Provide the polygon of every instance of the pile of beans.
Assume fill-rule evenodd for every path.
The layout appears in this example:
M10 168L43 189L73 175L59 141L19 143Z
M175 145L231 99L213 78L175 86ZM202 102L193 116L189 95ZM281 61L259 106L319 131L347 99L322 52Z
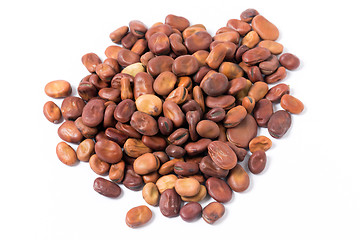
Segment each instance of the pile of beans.
M279 35L278 28L253 9L248 9L240 14L240 19L231 19L212 37L202 24L191 25L186 18L173 15L166 16L165 23L156 23L149 28L140 21L135 20L111 33L109 38L116 44L106 48L104 62L94 53L84 54L82 62L90 74L84 77L79 84L77 90L80 97L71 96L71 85L65 80L52 81L45 86L45 93L52 98L64 98L60 109L53 101L46 102L43 109L44 115L50 122L59 123L63 117L65 120L58 129L58 135L63 141L56 146L56 154L62 163L71 166L79 161L88 162L94 172L102 176L94 180L93 189L106 197L117 198L121 192L120 184L134 191L142 190L142 196L147 204L159 207L162 214L167 217L181 216L184 221L191 221L201 216L208 223L213 223L223 216L225 209L223 204L231 200L233 191L243 193L249 186L249 173L258 174L264 170L267 161L266 152L273 144L267 136L258 136L258 127L267 128L272 137L281 138L291 126L291 114L300 114L305 106L290 94L289 86L282 83L274 84L286 78L286 70L296 69L300 63L298 58L290 53L283 53L283 45L275 41ZM151 219L152 211L144 205L131 209L126 216L126 224L131 227L141 226ZM199 203L208 194L215 200L203 208ZM249 150L251 154L244 169L239 163L245 159ZM284 110L273 111L273 104L279 103ZM66 142L79 144L76 151ZM110 180L104 179L105 174Z

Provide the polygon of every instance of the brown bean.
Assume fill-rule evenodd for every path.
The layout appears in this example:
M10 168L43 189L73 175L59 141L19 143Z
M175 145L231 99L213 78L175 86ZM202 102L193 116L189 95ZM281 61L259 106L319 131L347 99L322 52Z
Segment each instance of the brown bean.
M159 202L160 195L156 185L152 182L148 182L150 183L146 183L142 190L142 194L143 198L148 204L153 206L157 206Z
M241 20L247 22L251 22L252 18L259 14L257 10L250 8L242 12L240 16Z
M45 103L43 107L43 113L47 120L53 123L59 123L59 122L61 119L61 111L59 107L52 101L49 101Z
M132 138L128 138L124 144L124 150L127 156L135 158L139 157L144 154L146 153L150 153L153 151L148 147L139 139Z
M118 53L120 49L121 51L122 47L116 45L112 45L107 47L104 53L105 53L106 57L110 58L117 59Z
M199 66L198 62L194 56L190 55L184 55L176 58L172 66L172 70L175 75L180 76L185 76L194 74L199 68Z
M198 123L201 119L201 114L198 112L200 111L190 111L186 113L186 119L188 123L189 127L189 134L192 141L196 141L198 139L198 135L196 129L196 127Z
M177 56L179 56L187 54L187 49L183 43L183 39L182 39L181 35L177 34L178 33L174 33L170 35L169 38L171 49Z
M229 27L235 30L242 36L243 36L251 30L251 26L247 22L236 19L229 19L227 23L227 27Z
M82 117L80 117L75 120L75 125L81 133L85 138L94 138L97 133L98 133L98 129L96 128L89 127L84 124L82 120Z
M200 184L196 179L192 178L184 178L182 179L177 179L175 183L175 190L180 196L189 197L195 196L195 195L199 193L200 189Z
M197 60L199 64L200 68L203 67L205 67L209 69L210 71L210 68L208 68L206 62L206 58L208 57L209 53L208 51L204 50L199 50L197 51L192 54ZM203 77L205 75L204 73Z
M177 145L182 145L188 140L189 136L189 131L187 129L183 128L180 128L176 130L166 139L172 144Z
M253 48L259 43L260 39L260 38L257 32L253 31L249 31L242 40L241 44L243 45L241 46L245 46L249 49L246 50ZM238 54L242 56L240 53Z
M156 78L153 84L153 88L156 93L160 95L165 96L167 95L174 89L177 79L174 73L167 71L160 73Z
M131 117L130 124L130 125L141 134L149 136L153 136L157 134L159 130L157 124L157 122L152 116L142 112L138 111L136 111L136 113L135 111Z
M250 179L247 173L240 164L237 164L230 172L227 178L227 182L231 189L236 192L242 192L246 190L249 186L250 182Z
M273 55L267 59L259 64L259 68L260 68L262 74L269 75L275 72L279 66L279 62L276 56L274 55Z
M95 86L99 91L100 89L108 87L108 82L106 82L101 79L100 78L96 73L92 73L94 74L91 74L89 78L89 82Z
M135 99L136 99L140 96L146 94L154 94L153 85L154 80L152 76L149 74L145 72L141 72L137 74L134 79L134 86L133 90Z
M130 51L132 50L124 49L120 49L118 53L117 59L119 63L122 67L126 67L134 63L140 62L140 56L134 52Z
M199 135L204 138L208 138L212 139L218 137L220 132L218 125L214 122L209 120L201 120L196 126L196 130Z
M224 203L230 201L232 197L232 191L225 181L221 179L213 177L211 177L207 179L206 183L206 187L209 194L212 198L221 203Z
M256 103L254 98L249 96L247 96L242 99L242 106L246 109L248 113L251 113L252 112L254 108Z
M255 82L251 87L248 93L248 96L253 97L257 103L260 100L267 94L268 90L268 85L266 83L262 82Z
M281 101L280 103L282 108L286 110L291 113L295 114L299 114L303 111L304 107L303 103L298 99L288 94L286 94L281 97Z
M170 119L173 123L176 128L180 127L184 122L185 118L185 116L183 112L181 110L179 106L175 103L171 101L165 101L163 104L163 112L164 116Z
M165 151L169 157L180 158L182 158L186 153L185 149L179 146L172 144L171 144L166 147Z
M145 175L142 176L143 180L145 184L150 182L155 183L156 183L156 181L160 178L160 174L157 172L152 172L152 173Z
M210 120L214 122L218 122L222 121L225 117L226 114L224 109L222 108L214 108L210 110L205 114L205 119Z
M157 136L142 136L142 142L147 146L153 150L157 150L158 151L163 150L165 149L167 145L166 141L163 137Z
M223 123L224 127L229 128L237 126L246 116L247 114L247 110L242 106L236 106L228 111L224 119Z
M109 163L106 162L102 160L95 154L91 156L89 160L89 165L92 170L97 174L99 175L103 175L109 171L110 167Z
M198 32L206 31L206 29L204 25L200 24L197 24L190 26L183 31L182 34L184 39L188 38L189 37Z
M219 44L223 44L225 46L226 50L225 60L232 61L234 58L237 46L237 45L232 42L231 42L213 41L210 45L210 50L212 50L215 46ZM227 63L229 63L228 61Z
M205 103L207 107L212 108L220 107L226 110L232 107L235 103L235 99L233 96L229 95L220 95L222 96L214 97L210 96L206 97Z
M157 56L149 60L147 67L147 70L149 74L150 74L154 77L158 76L161 73L167 71L172 71L172 65L174 61L174 59L169 56Z
M267 40L271 40L275 41L279 36L279 32L276 26L269 21L264 17L261 15L256 15L252 20L251 24L253 29L259 34L262 39Z
M170 51L170 42L168 36L164 33L160 32L156 32L158 33L154 33L149 39L148 42L148 46L151 52L152 52L156 55L165 55L169 53Z
M101 61L99 57L94 53L88 53L84 55L83 55L81 60L82 60L83 65L85 66L90 73L94 73L96 70L97 65L101 64Z
M227 91L227 94L231 95L235 95L245 88L247 84L247 82L246 78L242 77L238 77L240 78L236 78L230 81L229 82L229 87Z
M80 161L84 161L85 162L89 161L90 157L94 152L95 143L94 142L92 139L85 139L85 140L81 142L77 148L76 153L77 157Z
M227 170L231 169L236 165L237 161L237 157L233 150L227 145L223 142L219 141L214 141L208 145L208 154L215 163L216 164L221 168Z
M138 97L135 102L137 110L141 112L143 112L152 116L158 116L162 111L162 102L160 98L153 94L145 94Z
M279 81L284 79L286 76L287 75L286 70L284 67L279 67L275 72L270 75L266 76L265 79L266 83L271 84Z
M111 81L111 80L116 74L117 73L113 67L108 64L102 63L101 63L96 66L96 73L102 81L106 82L107 83Z
M263 47L269 49L272 54L277 55L282 53L283 49L283 45L277 42L269 40L264 40L259 43L260 48L261 47Z
M88 82L81 82L78 87L77 90L79 95L84 101L88 101L92 98L97 96L98 91L97 89L92 83Z
M267 99L262 99L256 103L256 106L255 106L253 115L259 127L266 127L268 122L270 118L273 113L273 106L271 101Z
M129 22L129 24L130 32L134 35L139 38L144 37L147 30L147 26L146 28L145 24L138 20L133 20Z
M122 39L121 42L122 46L126 49L132 49L130 48L134 45L138 38L131 32L127 33Z
M285 53L280 56L279 60L282 66L283 65L286 69L290 70L293 70L299 67L300 63L300 61L298 57L290 53Z
M101 177L99 177L95 179L93 186L94 190L100 194L106 196L106 197L115 198L121 195L121 188L116 184L112 182Z
M243 98L246 98L244 97L248 96L248 92L252 85L252 82L251 81L247 79L246 82L246 86L236 94L236 97L239 102L242 102Z
M127 124L123 124L119 122L114 126L121 132L121 133L128 136L129 137L139 139L141 138L141 134L140 134L131 126Z
M187 162L177 161L174 166L174 171L177 175L186 176L190 176L195 174L199 171L199 167L197 163L191 162Z
M267 125L270 135L275 138L280 138L287 132L291 125L291 117L289 113L283 110L276 111L278 112L273 113L268 122L268 125Z
M167 101L171 101L176 103L177 104L181 104L186 101L186 100L188 97L188 90L184 87L180 86L175 89L169 94L165 100Z
M212 49L209 55L206 59L206 62L209 67L213 69L217 69L223 61L226 55L226 47L222 44L218 44Z
M268 138L265 136L258 136L256 137L250 141L249 146L249 148L250 152L254 153L255 151L260 150L266 151L271 148L272 144L272 141Z
M58 129L58 134L61 139L67 142L75 143L79 143L83 138L83 136L79 130L77 128L74 122L72 121L65 121Z
M247 150L246 149L235 146L233 143L226 141L225 144L227 145L233 150L237 157L237 160L241 162L242 161L243 161L247 154Z
M257 136L257 124L254 118L249 114L247 114L247 115L236 127L227 129L226 133L228 141L232 143L238 147L247 148L250 141L252 139Z
M262 47L256 47L247 51L242 55L242 59L246 64L250 65L254 65L267 59L271 56L271 52L266 48Z
M166 16L165 20L165 24L167 24L171 26L173 28L177 29L181 32L185 30L190 25L189 21L185 18L180 16L172 15L174 14L170 14Z
M264 169L265 168L267 159L266 156L265 152L262 150L256 150L250 157L248 163L249 170L254 174L258 174L262 172Z
M124 177L125 173L125 163L122 159L121 161L115 164L113 164L110 166L109 175L110 180L111 180L116 183L121 183Z
M209 156L204 156L199 164L199 168L201 172L209 176L218 177L218 178L222 178L227 176L229 172L229 170L226 170L219 167Z
M159 23L159 24L148 29L148 30L145 35L145 37L148 41L152 35L158 32L162 32L163 33L167 35L165 36L170 36L170 35L173 31L171 26L167 24L165 24Z
M125 176L123 182L124 186L129 189L134 191L138 191L142 189L144 183L142 178L140 175L136 174L132 166L127 165L126 168Z
M108 139L117 143L118 145L123 146L125 142L128 138L129 137L122 132L115 128L109 127L105 130L105 134Z
M92 99L87 103L83 109L82 116L82 120L85 125L89 127L95 127L99 125L103 120L105 108L105 101L101 99Z
M196 52L197 51L201 50L205 50L209 49L209 47L212 41L212 37L211 36L208 32L203 29L199 28L199 31L196 32L192 34L188 37L184 37L184 43L188 50L191 54Z
M188 203L181 208L179 213L181 217L184 221L190 222L200 217L201 215L202 209L201 205L197 202L192 202Z
M47 96L54 98L61 98L69 96L71 94L72 90L70 83L64 80L56 80L48 83L46 85L44 90Z
M114 114L115 119L120 122L123 123L129 122L132 116L136 109L136 107L134 101L130 99L125 99L119 103L115 109Z
M148 41L144 39L138 39L134 44L131 49L132 52L134 52L140 56L144 54L148 47Z
M167 189L161 194L159 203L160 211L164 216L169 217L175 217L179 215L181 204L181 199L174 189Z
M95 147L95 152L101 160L102 160L108 163L116 163L120 161L123 155L121 147L116 143L110 140L103 139L103 140L96 142Z
M221 73L225 75L229 80L242 77L244 73L243 72L243 71L238 64L233 63L229 62L222 62L219 68L219 73Z
M225 93L228 89L229 84L228 79L224 74L215 72L216 71L209 71L204 77L200 84L201 89L209 96L213 96L214 97L219 96Z
M160 164L159 160L156 156L151 153L146 153L140 156L134 161L133 166L135 173L139 174L140 175L145 175L155 171L159 168Z
M73 166L74 165L77 163L77 157L75 151L71 146L64 142L61 142L57 144L56 148L56 152L57 156L61 162L69 166Z
M199 86L195 86L193 89L193 99L198 103L201 108L204 113L205 111L205 105L204 98L201 88Z
M115 43L120 43L121 39L126 35L129 29L128 26L123 26L110 33L110 36L109 36L111 40Z
M116 108L116 104L114 102L110 101L107 103L111 103L106 107L104 114L103 126L106 130L106 128L110 128L115 127L115 126L117 122L114 117L114 112ZM106 103L105 104L106 106Z
M152 216L152 212L151 211L147 206L143 205L137 207L135 207L131 209L127 212L125 221L128 226L132 228L134 228L139 227L144 225L151 220Z
M186 113L190 111L198 111L202 116L202 110L200 106L195 100L191 99L189 100L181 106L183 112Z
M101 98L108 101L112 101L116 103L120 102L121 98L121 96L120 98L121 93L120 89L110 88L103 88L101 89L100 89L99 93L98 93Z
M173 123L169 118L163 117L159 117L158 120L158 126L160 133L166 136L168 136L173 130Z
M271 88L266 95L265 98L271 101L272 102L278 102L281 98L283 95L288 94L290 93L290 89L288 85L281 83Z

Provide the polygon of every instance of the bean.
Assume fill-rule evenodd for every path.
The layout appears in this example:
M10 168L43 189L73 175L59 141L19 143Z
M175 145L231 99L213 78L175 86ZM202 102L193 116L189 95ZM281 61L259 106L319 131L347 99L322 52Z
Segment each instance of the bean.
M267 94L268 90L268 85L266 83L262 82L255 82L251 87L248 93L248 96L253 97L257 103L260 99L261 99Z
M208 138L212 139L218 137L220 132L218 125L214 122L209 120L201 120L196 126L196 130L199 135L204 138Z
M186 176L190 176L195 174L199 171L199 167L197 163L191 162L187 162L177 161L174 166L174 171L177 175Z
M144 67L140 62L135 62L137 63L133 63L125 67L121 72L123 74L127 74L133 77L135 77L138 73L145 72L145 68Z
M91 156L89 160L89 165L90 167L95 173L99 175L103 175L109 171L110 167L109 163L106 162L101 160L96 154L95 154Z
M161 177L156 181L156 185L161 195L164 192L165 190L174 188L176 180L178 179L174 174L170 174Z
M159 160L156 156L151 153L146 153L140 156L134 161L133 166L135 173L142 175L148 174L155 171L159 168L160 164Z
M83 109L82 116L82 120L85 125L89 127L95 127L97 126L103 121L105 108L105 101L101 99L91 99L85 106Z
M299 67L300 63L300 61L298 57L290 53L285 53L280 56L279 60L282 66L289 70L294 70Z
M256 15L252 20L251 24L253 29L259 34L262 39L267 40L276 40L279 36L279 32L276 26L269 21L264 17L261 15Z
M199 202L203 200L207 195L207 191L205 186L204 185L200 185L200 189L199 193L194 196L190 197L188 197L182 196L181 199L186 202ZM195 176L190 176L192 177L196 176L194 175Z
M95 147L95 152L101 160L102 160L108 163L116 163L120 161L123 155L122 150L118 144L110 140L103 139L103 140L96 142Z
M242 106L236 106L228 111L224 119L223 123L224 127L229 128L237 126L246 116L247 114L247 110Z
M289 113L283 110L276 111L278 112L273 113L268 122L268 125L267 125L270 135L275 138L281 138L287 132L291 125L291 117Z
M137 158L144 154L152 152L152 150L148 147L139 139L132 138L128 138L124 144L124 151L128 157L129 156L135 158Z
M95 144L93 140L91 139L85 139L85 140L81 142L77 148L76 152L77 158L78 159L85 162L89 161L90 157L94 152Z
M228 175L229 171L221 168L208 156L204 156L199 164L199 168L201 172L209 176L217 177L220 178L225 177Z
M202 153L205 152L208 146L211 142L212 140L210 139L205 138L201 139L196 142L191 142L187 144L186 144L184 148L188 155L190 156L194 156Z
M116 61L118 53L122 48L122 47L116 45L112 45L107 47L104 53L105 53L106 57L115 59Z
M271 101L272 102L278 102L284 94L289 94L290 90L289 86L285 84L281 83L271 88L266 95L265 98Z
M205 114L205 118L208 120L210 120L214 122L219 122L223 120L224 119L226 114L224 109L220 108L214 108L212 109Z
M233 150L230 147L224 143L220 141L214 141L208 145L208 153L212 160L221 168L227 170L231 169L236 166L237 161L237 157Z
M226 32L220 33L215 35L213 38L216 41L229 42L233 42L234 44L238 44L240 39L240 36L238 32L236 31L228 31Z
M61 142L57 144L56 148L56 152L57 156L61 162L69 166L73 166L74 165L77 163L77 157L75 151L71 146L64 142Z
M53 102L51 101L49 101L45 103L43 109L43 113L47 120L53 123L58 123L61 119L61 111L59 107Z
M253 48L260 42L260 38L257 32L253 31L249 31L242 40L241 44L243 45L241 46L245 46L249 49L245 49L247 50ZM240 59L240 56L244 55L239 53L239 56L236 58Z
M123 26L110 33L110 36L109 36L111 40L115 43L120 43L121 40L127 33L129 29L128 26Z
M249 8L250 9L247 9L240 14L240 19L245 22L251 22L252 18L259 14L257 10Z
M163 24L161 23L155 26L151 26L153 27L149 28L145 35L145 37L148 41L152 35L158 32L162 32L163 33L167 35L165 36L169 36L173 31L171 26L167 24Z
M131 49L132 52L134 52L140 56L140 55L144 54L148 47L148 41L145 39L137 39L137 40L134 44Z
M127 136L131 138L141 139L141 135L131 126L127 124L123 124L119 122L114 126L122 133L122 134Z
M80 83L77 89L79 95L84 101L88 101L92 98L97 96L98 92L97 88L91 83L89 82L80 82Z
M132 166L127 165L126 168L125 176L123 182L124 186L129 189L134 191L138 191L142 189L143 183L144 183L141 176L136 173L135 172Z
M156 181L160 178L160 174L157 172L152 172L152 173L145 175L142 176L143 180L145 184L150 182L155 183L156 183Z
M211 177L207 179L206 183L206 187L209 194L212 198L221 203L224 203L230 201L232 197L232 191L225 181L221 179L213 177Z
M273 113L273 106L271 101L267 99L262 99L258 101L255 106L253 115L257 123L260 127L266 127L268 122L270 118Z
M264 170L266 163L267 160L265 152L262 150L258 150L254 152L253 153L250 157L248 163L249 170L254 174L258 174L262 172Z
M198 135L196 129L196 127L198 123L201 119L201 114L198 112L200 111L190 111L186 113L186 120L189 126L189 134L192 141L196 141L198 139Z
M167 95L174 89L177 79L177 78L174 73L167 71L160 73L156 78L153 84L153 88L156 93L160 95L166 96Z
M236 146L238 147L247 148L250 141L252 139L257 136L257 124L254 118L249 114L247 114L247 115L236 127L227 129L226 133L228 141L232 143Z
M246 109L248 113L251 113L252 112L254 108L256 103L254 98L249 96L247 96L242 99L242 106Z
M241 90L245 89L247 84L247 80L245 78L241 77L237 78L236 78L230 81L229 82L229 87L227 93L227 94L231 95L235 95L241 91Z
M153 206L157 206L159 202L160 195L156 185L154 183L150 182L148 183L146 183L142 190L142 194L143 198L148 204Z
M63 101L61 107L62 116L67 120L75 120L79 117L81 116L85 103L81 98L73 96L68 96L70 97L66 97Z
M247 154L247 150L246 149L235 146L233 143L226 141L225 144L226 144L233 150L237 157L238 161L243 161Z
M163 112L164 116L170 119L173 123L176 128L180 127L183 123L185 119L185 115L184 114L181 110L179 106L175 103L171 101L168 100L163 103Z
M265 79L266 83L271 84L279 81L284 79L286 76L287 75L286 70L284 67L279 67L275 72L270 75L266 76Z
M234 58L237 46L237 45L232 42L213 41L210 45L210 50L212 50L216 45L221 44L226 48L226 51L225 60L232 61ZM238 65L234 63L228 62L224 62L220 65L219 70L219 72L221 72L221 68L224 72L230 73L228 74L232 76L239 74L240 75L242 74L242 70L237 67ZM221 65L226 65L222 67L221 66Z
M244 21L243 21L236 19L231 19L227 21L227 26L235 30L242 36L243 36L251 30L251 28L250 24L249 24Z
M199 86L195 86L193 89L193 99L198 103L202 110L202 112L205 112L205 104L204 99L201 88Z
M188 203L181 208L179 213L181 217L184 221L190 222L200 217L201 216L202 208L200 204L196 202L192 202Z
M162 102L160 98L153 94L145 94L138 97L135 102L137 110L141 112L143 112L152 116L158 116L162 111Z
M167 144L166 140L162 137L158 136L144 136L146 135L142 136L142 141L145 145L153 150L158 150L156 151L163 150L166 148Z
M211 202L203 209L202 213L202 217L207 223L212 224L216 222L218 220L224 215L225 211L225 207L221 203L217 202Z
M89 127L84 124L82 120L82 117L80 117L76 119L74 123L75 123L75 125L81 133L85 138L94 138L97 133L98 133L98 129L94 127Z
M192 54L197 60L200 68L205 67L205 68L210 70L212 69L208 68L206 62L206 58L208 57L209 53L208 51L204 50L199 50L197 51ZM200 82L198 81L194 79L195 81L196 82ZM203 77L205 75L204 73Z
M220 95L222 96L214 97L210 96L206 97L205 102L206 106L210 108L214 108L218 107L222 108L226 110L232 107L235 103L235 99L233 96L229 95Z
M147 26L146 28L145 24L138 20L131 20L129 24L130 32L134 35L139 38L144 37L147 30Z
M165 55L169 53L170 51L170 42L168 36L164 33L160 32L156 32L158 33L155 33L149 38L148 43L149 48L151 52L152 52L156 55Z
M277 55L282 53L283 49L283 45L277 42L269 40L264 40L259 43L260 48L261 47L263 47L269 49L272 54Z
M175 183L175 190L180 196L189 197L195 196L195 195L199 193L200 189L200 184L196 179L192 178L184 178L182 179L177 179Z
M101 98L108 101L112 101L117 103L120 102L121 98L121 91L120 89L110 88L101 88L98 93Z
M204 77L200 84L201 89L209 96L213 96L214 97L219 96L226 92L228 88L229 83L227 78L224 74L215 72L213 71L209 71Z
M246 64L250 65L254 65L265 60L271 56L271 52L266 48L262 47L256 47L247 51L242 55L242 59Z
M96 70L97 65L101 64L101 61L99 57L94 53L90 53L83 55L82 59L81 59L83 64L87 69L90 73L94 73Z
M71 94L72 90L70 83L64 80L56 80L48 83L46 85L44 90L47 96L54 98L61 98L69 96Z
M137 111L133 113L130 123L133 128L143 135L152 136L156 135L158 133L158 129L157 122L153 117L145 113L138 111Z
M166 139L172 144L177 145L182 145L188 140L189 136L189 131L187 129L183 128L180 128L176 130Z
M111 165L109 171L109 176L110 180L111 180L116 183L121 183L124 178L125 172L125 163L122 159L120 162Z
M188 96L188 91L185 87L179 86L181 87L178 87L171 92L165 100L167 101L171 101L177 104L181 104L185 102L187 100Z
M231 189L236 192L242 192L248 189L250 183L250 179L248 175L241 165L237 164L233 169L231 169L229 174L227 178L227 182Z
M212 41L212 37L211 36L208 32L201 28L199 28L197 32L194 33L187 37L184 37L184 43L188 50L191 54L196 52L200 50L207 50L209 47ZM183 36L185 32L186 34L186 29L183 33Z
M190 25L189 21L185 18L180 16L172 15L174 14L170 14L166 16L165 20L165 24L167 24L171 26L173 28L177 29L181 32L185 30Z
M118 53L117 59L119 63L122 67L126 67L130 65L135 63L140 62L140 56L137 54L127 49L120 49Z
M113 67L108 64L102 63L101 63L96 66L96 70L95 71L99 78L106 83L110 82L112 78L116 75L117 72L116 71Z
M167 71L172 71L172 65L174 61L174 59L169 56L156 56L148 61L147 68L148 73L152 75L154 77L158 76L161 73Z
M202 115L202 110L200 106L195 100L191 99L189 100L181 106L183 112L186 113L190 111L195 111L199 112L200 115Z
M185 76L194 74L199 68L199 66L198 62L194 56L190 55L184 55L176 58L172 66L172 70L175 75L180 76Z
M161 194L159 204L160 211L164 216L169 217L175 217L179 215L181 204L181 199L174 189L167 189Z
M249 146L249 148L250 152L254 153L255 151L260 150L266 151L271 148L272 144L272 141L268 138L265 136L258 136L256 137L250 141Z
M280 103L282 108L286 110L291 113L295 114L299 114L303 111L304 107L303 103L298 99L288 94L286 94L281 97L281 101Z
M270 75L276 71L279 66L279 62L276 56L275 55L271 55L268 59L264 61L259 64L259 68L264 75Z
M206 62L209 67L213 69L217 69L220 65L224 59L226 55L226 48L223 44L219 44L213 48L210 53L206 59Z
M93 187L95 191L102 195L107 196L105 197L115 198L121 195L121 188L116 184L112 182L101 177L99 177L94 180L94 182Z
M152 216L152 212L151 211L147 206L143 205L137 207L135 207L131 209L127 212L125 221L128 226L132 228L134 228L139 227L144 225L151 220Z
M58 134L61 139L67 142L75 143L79 143L83 138L83 136L79 130L77 128L74 122L72 121L65 121L58 129Z
M163 117L159 117L158 120L158 126L160 133L166 136L170 134L173 130L173 123L169 118Z
M165 152L171 157L178 158L182 158L186 153L185 149L179 146L172 144L171 144L166 147Z
M154 155L158 157L161 164L163 164L168 161L169 161L169 156L163 151L159 151L157 152L153 152Z
M114 112L116 108L116 104L114 102L110 101L104 104L107 105L105 109L104 114L103 126L105 129L110 128L116 127L115 126L117 122L114 117ZM108 105L106 104L109 103Z

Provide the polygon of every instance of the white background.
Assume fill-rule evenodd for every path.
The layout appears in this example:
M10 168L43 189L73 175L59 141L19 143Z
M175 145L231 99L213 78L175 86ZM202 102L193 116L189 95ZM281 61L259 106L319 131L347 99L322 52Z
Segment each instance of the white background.
M359 102L359 7L352 1L175 1L32 1L0 1L0 64L1 156L0 239L141 239L225 239L230 237L242 239L359 239L360 211ZM226 213L222 220L212 226L205 223L202 219L190 224L182 221L180 217L169 219L162 216L158 208L151 207L154 215L153 220L146 226L135 230L127 227L124 220L126 212L134 206L145 204L139 192L131 192L121 185L123 192L120 198L112 200L98 194L91 188L96 175L85 162L73 167L64 166L56 157L55 146L60 140L57 134L57 125L50 124L42 115L43 104L50 99L43 91L46 82L58 79L65 79L71 83L75 92L78 82L88 73L81 63L81 55L93 51L103 58L106 47L112 44L108 36L110 32L134 19L139 19L149 26L158 21L163 21L168 13L186 16L192 24L203 23L213 35L218 28L226 25L228 19L239 18L240 13L247 8L255 8L280 29L279 42L285 46L285 51L295 53L301 60L301 68L289 73L284 83L290 84L291 93L303 101L306 110L301 114L293 117L293 125L284 139L273 141L273 148L267 152L269 164L263 174L252 176L250 189L244 193L235 193L231 202L226 204ZM202 206L211 200L207 199Z

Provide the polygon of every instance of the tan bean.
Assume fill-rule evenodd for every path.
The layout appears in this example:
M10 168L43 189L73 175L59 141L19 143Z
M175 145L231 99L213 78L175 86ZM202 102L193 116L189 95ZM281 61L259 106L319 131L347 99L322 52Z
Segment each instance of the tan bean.
M248 93L248 96L253 97L257 103L260 99L262 99L267 94L268 90L268 85L266 83L262 82L255 82L251 87Z
M122 39L127 33L129 29L128 26L123 26L110 33L110 39L115 43L120 43L120 42Z
M211 202L204 208L202 213L202 217L207 223L212 224L214 223L223 216L225 212L225 208L223 204L216 202Z
M206 187L204 185L200 185L200 189L198 193L195 195L191 197L181 196L181 199L186 202L199 202L201 201L206 197L207 193Z
M268 138L265 136L257 136L251 140L249 144L249 148L250 152L254 153L255 151L260 150L266 151L271 148L272 144L272 141Z
M248 32L242 40L241 44L247 46L248 48L252 48L256 46L259 43L260 39L259 35L255 31L252 31Z
M172 159L162 164L158 171L160 175L166 175L174 171L174 169L175 163L180 161L182 162L185 160L182 158L175 158L173 159Z
M85 140L81 142L77 148L76 152L77 156L77 158L81 161L85 161L85 162L89 161L90 157L94 152L95 144L93 140L91 139L85 139Z
M54 102L50 101L49 101L45 103L43 109L43 113L47 120L53 123L58 123L61 119L62 114L61 113L60 109Z
M132 138L128 138L125 143L124 146L124 150L126 154L127 155L134 158L140 157L142 155L146 153L150 153L153 151L148 147L139 139Z
M134 228L142 226L151 220L152 216L152 212L151 211L147 206L143 205L141 206L135 207L131 209L127 212L125 221L128 226L132 228Z
M181 196L190 197L194 196L198 194L200 190L200 184L196 179L190 178L183 178L185 179L180 179L176 180L175 185L175 189L177 193Z
M95 173L99 175L103 175L109 171L110 167L109 163L106 162L102 160L95 154L91 156L89 162L90 167Z
M65 164L69 166L73 166L74 165L77 163L77 158L75 150L69 145L68 144L64 142L61 142L57 144L56 149L56 153L60 161Z
M156 185L161 195L166 189L170 189L174 188L176 180L178 179L174 174L170 174L161 177L156 181Z
M162 111L162 102L160 98L153 94L145 94L138 97L135 102L137 110L148 114L152 116L158 116Z
M224 59L226 55L226 48L223 44L219 44L213 48L208 56L205 61L209 67L213 69L217 69L220 65Z
M283 45L277 42L269 40L264 40L259 43L260 48L261 47L263 47L269 49L272 54L277 55L282 53L283 49Z
M125 173L125 163L122 159L121 161L115 164L113 164L110 166L109 175L110 180L111 180L116 183L121 183L124 177Z
M158 190L156 184L152 183L154 182L148 182L150 183L146 183L142 190L142 194L143 198L148 204L153 206L157 206L159 202L160 195Z
M151 153L146 153L140 156L134 161L133 166L135 173L139 174L140 175L145 175L155 171L159 168L160 164L159 160L156 156Z
M61 98L69 96L71 94L72 90L70 83L64 80L56 80L48 83L46 85L44 90L47 96L54 98Z
M232 169L231 169L227 178L227 182L231 189L236 192L242 192L246 190L249 186L250 182L250 179L247 173L240 164L238 164Z

